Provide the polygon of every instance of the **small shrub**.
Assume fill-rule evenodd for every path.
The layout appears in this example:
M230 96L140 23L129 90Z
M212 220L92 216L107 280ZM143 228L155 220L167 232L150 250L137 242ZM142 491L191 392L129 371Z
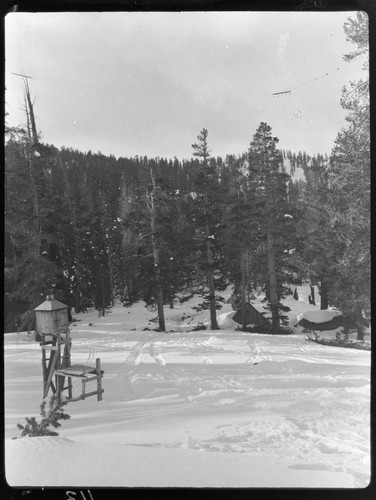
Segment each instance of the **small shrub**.
M279 328L278 334L281 335L290 335L294 332L288 327L283 326Z
M200 322L191 330L194 331L206 330L207 328L203 323Z
M107 315L112 313L111 305L107 305L109 306L99 308L98 311L98 318L101 317L105 317Z
M210 309L210 298L209 294L205 294L207 295L203 295L204 301L200 303L196 306L193 306L192 309L199 313L199 312ZM218 310L222 309L222 303L225 301L223 297L219 295L216 295L215 298L216 303L215 307L217 311Z
M247 326L244 330L240 325L237 329L238 331L242 331L252 333L265 334L270 335L272 334L271 329L271 328L265 325L250 325L252 326ZM290 335L293 333L291 329L286 327L281 326L278 330L277 334L280 335Z
M241 331L249 333L268 334L270 333L270 327L265 326L267 325L261 325L252 324L248 325L244 328L240 325L236 328L236 331Z
M330 346L340 347L345 348L351 348L361 350L366 350L371 351L371 346L368 342L354 340L348 339L350 340L341 339L336 336L335 338L328 339L317 336L314 339L312 336L308 336L307 340L323 345Z
M181 304L182 304L188 301L192 298L193 298L194 294L192 293L188 294L190 295L183 296L179 298L178 299L180 303Z
M68 402L58 399L55 395L50 397L48 408L46 410L47 401L42 401L40 408L40 414L42 418L40 422L37 421L35 417L26 417L26 425L17 424L18 429L22 430L21 436L12 438L16 439L27 436L27 437L48 436L57 436L58 432L51 430L50 426L57 428L61 426L59 420L69 420L71 416L63 412L62 409Z

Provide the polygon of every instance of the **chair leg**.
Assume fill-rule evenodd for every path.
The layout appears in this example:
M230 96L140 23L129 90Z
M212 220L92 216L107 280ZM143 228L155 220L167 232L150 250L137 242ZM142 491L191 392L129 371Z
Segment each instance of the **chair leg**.
M97 396L97 400L100 401L102 400L102 376L101 371L100 358L97 358L96 361L96 365L97 381L97 388L98 392Z

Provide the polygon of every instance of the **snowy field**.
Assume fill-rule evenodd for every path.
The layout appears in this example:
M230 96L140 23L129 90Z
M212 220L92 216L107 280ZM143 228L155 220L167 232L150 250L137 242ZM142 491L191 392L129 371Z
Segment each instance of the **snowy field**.
M95 311L76 315L77 321L71 326L72 342L72 363L95 364L95 358L100 357L103 371L103 400L99 403L94 396L83 401L69 403L64 409L72 418L62 422L58 437L12 438L21 435L16 423L25 423L25 417L39 416L42 391L41 348L32 336L25 333L5 334L5 461L7 482L12 486L109 487L248 487L365 488L370 481L370 352L315 344L306 340L306 335L298 328L290 336L274 336L236 332L231 306L227 303L219 313L220 331L187 331L201 322L208 322L208 312L198 314L192 308L197 299L171 309L165 308L169 333L142 330L156 327L156 313L148 311L141 302L130 308L118 307L101 319ZM309 288L299 287L300 300L289 299L283 302L291 308L290 326L296 324L296 316L303 311L320 309L307 303ZM79 381L73 391L80 393Z

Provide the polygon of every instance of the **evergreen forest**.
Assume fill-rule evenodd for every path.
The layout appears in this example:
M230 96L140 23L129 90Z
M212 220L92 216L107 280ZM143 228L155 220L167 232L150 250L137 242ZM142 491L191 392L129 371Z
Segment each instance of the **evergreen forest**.
M193 132L191 159L107 156L103 154L56 147L43 142L43 133L37 132L31 93L25 80L25 124L20 127L6 127L5 161L4 286L4 332L34 330L33 309L50 294L70 307L72 316L93 306L104 316L117 300L128 306L140 300L158 313L158 330L165 331L164 309L197 293L203 298L199 306L210 311L211 329L218 329L217 312L221 307L223 290L231 286L236 307L241 308L257 293L265 292L265 306L271 311L271 334L284 332L282 299L306 281L319 289L321 308L336 307L358 324L358 339L363 336L363 319L370 317L370 157L369 95L368 77L343 89L341 103L346 112L347 125L339 131L330 155L317 155L282 150L270 124L261 121L256 130L251 131L243 153L217 157L211 155L210 131L205 128ZM347 60L363 55L367 49L366 16L360 12L345 25L346 36L354 43L355 51L345 56ZM295 174L298 168L305 174L299 179Z

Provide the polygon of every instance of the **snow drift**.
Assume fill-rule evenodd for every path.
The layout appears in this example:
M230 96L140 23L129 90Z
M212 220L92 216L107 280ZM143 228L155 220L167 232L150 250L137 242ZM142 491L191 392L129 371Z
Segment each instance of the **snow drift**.
M155 313L138 304L130 308L117 307L103 319L94 311L80 315L72 326L72 363L91 364L99 356L104 370L103 401L99 402L94 398L68 404L64 409L72 418L62 423L58 436L11 439L18 434L17 423L24 423L25 417L38 416L42 393L41 352L39 344L27 333L5 335L5 453L6 479L11 486L152 487L321 487L364 488L370 479L370 352L308 343L298 326L293 335L278 336L253 334L236 331L231 306L226 304L218 315L221 330L177 331L179 327L192 329L197 323L207 323L207 312L196 313L192 308L193 300L165 311L168 327L176 333L155 333ZM306 310L318 311L318 307L290 299L284 303L290 307L290 325L296 324L297 315Z

